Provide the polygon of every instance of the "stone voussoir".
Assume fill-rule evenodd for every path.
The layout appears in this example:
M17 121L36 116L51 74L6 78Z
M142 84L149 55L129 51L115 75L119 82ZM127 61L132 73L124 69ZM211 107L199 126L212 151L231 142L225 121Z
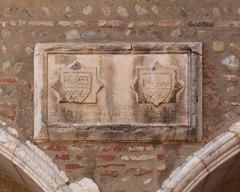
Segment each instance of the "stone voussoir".
M57 167L47 155L36 146L31 143L30 141L26 141L26 143L23 143L11 135L2 128L0 130L0 154L6 158L14 164L16 168L16 170L19 174L25 174L32 178L33 182L40 187L42 191L49 192L49 191L66 192L99 192L98 186L89 178L85 178L77 182L68 184L68 178L64 172L59 170ZM33 187L32 190L38 190ZM19 171L17 170L21 170L21 173Z
M191 157L186 160L185 163L173 171L169 178L162 183L161 188L156 192L182 192L182 191L186 192L190 191L199 183L211 173L225 162L237 155L240 151L240 142L239 138L240 128L240 122L237 122L230 127L229 131L226 132L217 137L210 142L198 151L194 153Z

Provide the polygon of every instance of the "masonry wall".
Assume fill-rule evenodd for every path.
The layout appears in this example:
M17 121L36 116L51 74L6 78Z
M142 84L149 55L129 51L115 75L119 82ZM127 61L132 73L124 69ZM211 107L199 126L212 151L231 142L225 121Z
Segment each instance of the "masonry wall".
M224 131L234 122L238 121L240 116L239 110L240 106L239 81L240 21L240 0L228 0L224 1L206 0L199 1L173 0L166 1L154 0L67 0L34 0L19 1L9 0L0 0L0 122L2 126L11 131L17 130L20 140L33 140L33 49L35 44L39 42L104 42L117 41L136 42L140 41L179 42L203 42L203 143L172 142L164 143L86 143L75 142L43 143L37 145L51 157L58 166L66 172L72 182L86 176L94 179L102 192L152 192L159 188L160 184L169 174L175 168L190 154L212 138Z

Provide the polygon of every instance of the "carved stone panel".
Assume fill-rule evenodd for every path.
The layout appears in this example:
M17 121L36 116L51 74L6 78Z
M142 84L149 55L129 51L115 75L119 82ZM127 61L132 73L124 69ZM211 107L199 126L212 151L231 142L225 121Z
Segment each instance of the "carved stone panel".
M34 69L35 91L34 136L37 141L43 141L47 139L54 140L116 140L127 141L196 140L201 138L201 43L134 43L84 44L68 43L66 44L38 44L35 49Z

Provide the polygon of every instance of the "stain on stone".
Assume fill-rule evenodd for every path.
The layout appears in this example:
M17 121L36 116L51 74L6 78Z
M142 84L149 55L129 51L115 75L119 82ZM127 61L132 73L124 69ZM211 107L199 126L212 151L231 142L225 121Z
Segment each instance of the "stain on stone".
M213 27L214 26L214 22L210 21L200 20L196 21L192 21L188 22L188 26L193 27Z
M78 61L76 61L70 68L73 70L77 70L81 69L81 63Z

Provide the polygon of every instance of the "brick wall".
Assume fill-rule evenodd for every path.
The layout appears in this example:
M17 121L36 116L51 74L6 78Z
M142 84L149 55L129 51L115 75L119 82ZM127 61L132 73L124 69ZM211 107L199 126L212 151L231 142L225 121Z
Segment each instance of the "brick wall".
M182 144L182 149L179 149L180 145L174 144L134 143L76 143L72 144L66 143L49 143L40 145L61 169L65 170L71 181L75 181L85 176L92 178L97 182L102 191L136 191L140 189L143 191L154 191L159 187L161 180L167 176L170 170L177 166L180 161L179 160L186 156L186 153L191 153L196 147L195 143L192 145Z
M155 0L120 0L116 1L104 0L85 0L81 1L73 0L54 0L28 1L0 0L0 122L2 126L15 128L18 132L21 139L27 139L32 140L33 134L33 47L38 42L97 42L120 41L134 42L139 41L164 41L179 42L202 41L204 46L203 59L203 124L204 136L203 143L224 131L231 124L239 119L240 96L239 91L239 70L240 32L240 5L238 0L215 1L211 0L194 1L174 0L165 1ZM187 155L201 147L202 143L86 143L45 143L39 145L54 161L61 169L65 170L72 182L86 176L93 178L104 192L148 192L156 190L171 171L185 159Z

